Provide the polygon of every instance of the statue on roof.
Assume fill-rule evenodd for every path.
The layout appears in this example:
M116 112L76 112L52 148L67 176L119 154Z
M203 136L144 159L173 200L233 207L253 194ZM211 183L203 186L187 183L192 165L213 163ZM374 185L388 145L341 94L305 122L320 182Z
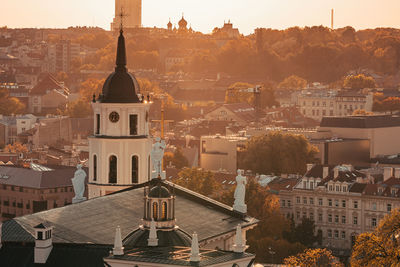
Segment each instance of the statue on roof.
M233 209L242 213L246 213L247 211L247 206L245 203L245 192L246 188L245 187L247 183L247 179L243 174L243 170L238 169L237 172L236 182L237 184L234 194L234 199L235 199L233 207Z
M156 178L160 177L165 180L165 172L162 171L162 162L164 154L164 151L166 147L165 141L158 137L157 136L156 141L153 145L151 152L151 158L153 166L152 178Z
M82 165L78 163L77 168L77 169L74 174L74 178L71 179L72 181L73 188L75 193L75 197L72 199L72 203L78 203L86 200L86 197L82 196L84 195L85 187L85 179L87 175L85 171L82 169Z

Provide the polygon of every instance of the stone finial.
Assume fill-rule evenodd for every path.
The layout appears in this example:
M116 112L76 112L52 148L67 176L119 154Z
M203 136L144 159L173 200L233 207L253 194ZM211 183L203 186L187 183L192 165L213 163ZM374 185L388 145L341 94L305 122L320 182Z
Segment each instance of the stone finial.
M121 231L120 226L117 226L115 234L114 246L113 251L113 255L123 255L124 253L124 248L122 244Z
M195 232L192 237L191 252L190 257L190 261L193 262L199 262L200 260L199 246L198 241L198 237L196 232Z
M236 253L244 253L247 248L246 244L246 240L243 240L243 238L241 226L242 225L238 224L236 230L235 240L235 244L233 246L233 251Z
M150 224L150 231L148 241L148 246L158 246L158 242L157 233L156 227L154 219L153 218Z

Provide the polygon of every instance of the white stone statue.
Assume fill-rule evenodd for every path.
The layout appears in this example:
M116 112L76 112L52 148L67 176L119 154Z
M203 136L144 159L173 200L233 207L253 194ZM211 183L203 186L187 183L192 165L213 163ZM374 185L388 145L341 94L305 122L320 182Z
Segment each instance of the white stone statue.
M245 190L246 190L245 186L247 183L247 179L243 174L243 170L238 169L237 172L236 182L237 184L234 194L235 201L234 202L233 209L242 213L246 213L247 211L247 206L245 203Z
M72 200L72 203L78 203L86 200L86 197L82 196L84 195L85 187L85 179L87 175L83 169L81 164L77 164L77 169L74 174L74 178L70 179L72 180L72 182L75 194L75 196Z
M152 178L158 178L159 175L162 179L165 179L165 174L162 170L162 162L166 145L164 140L162 140L158 137L157 136L156 141L153 145L151 152L151 156L153 167Z

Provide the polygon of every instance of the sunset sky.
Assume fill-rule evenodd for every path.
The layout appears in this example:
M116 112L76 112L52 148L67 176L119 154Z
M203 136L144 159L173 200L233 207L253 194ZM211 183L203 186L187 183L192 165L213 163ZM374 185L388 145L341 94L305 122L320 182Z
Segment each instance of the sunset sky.
M206 33L211 32L215 26L222 26L224 20L230 20L244 34L252 33L255 28L260 27L283 29L293 26L306 26L319 25L330 26L330 9L335 8L335 27L352 26L357 29L384 27L393 27L400 28L400 0L394 0L203 0L199 1L191 0L143 0L143 25L147 27L166 27L169 17L173 23L177 23L183 13L193 29ZM0 19L0 26L17 27L51 27L64 28L70 26L98 26L108 30L114 14L114 0L1 0Z

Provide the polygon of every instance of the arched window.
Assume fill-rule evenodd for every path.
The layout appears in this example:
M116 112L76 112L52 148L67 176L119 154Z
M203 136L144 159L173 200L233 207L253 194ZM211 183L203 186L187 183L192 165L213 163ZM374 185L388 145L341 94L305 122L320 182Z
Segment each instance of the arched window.
M136 156L132 156L132 164L131 162L132 170L131 177L132 183L138 183L138 157Z
M162 210L161 219L163 220L167 220L167 213L168 215L167 210L168 212L167 208L167 204L168 203L164 202L162 204Z
M97 155L94 155L93 158L93 181L96 181L97 179Z
M117 183L117 157L113 155L109 157L109 183Z
M157 202L153 202L153 216L154 220L157 220L158 218L158 206Z

